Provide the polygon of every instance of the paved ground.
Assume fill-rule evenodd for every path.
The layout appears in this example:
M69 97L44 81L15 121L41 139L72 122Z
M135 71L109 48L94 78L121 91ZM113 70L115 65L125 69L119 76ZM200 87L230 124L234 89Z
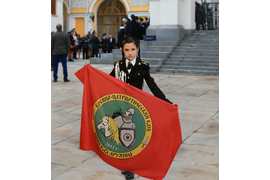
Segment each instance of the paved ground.
M178 75L152 74L158 85L170 100L179 104L179 112L183 141L164 180L215 180L219 179L219 77L211 77ZM59 78L57 83L51 82L51 152L51 178L54 180L123 180L126 178L118 170L105 163L92 151L83 151L79 149L80 120L83 89L83 85L77 78L74 73L80 69L87 60L77 60L74 62L68 62L68 71L70 82L64 84L61 62L59 65L58 76ZM109 73L113 67L112 65L92 65L102 71ZM141 180L146 179L136 175L134 179ZM144 90L150 93L148 87L144 87Z

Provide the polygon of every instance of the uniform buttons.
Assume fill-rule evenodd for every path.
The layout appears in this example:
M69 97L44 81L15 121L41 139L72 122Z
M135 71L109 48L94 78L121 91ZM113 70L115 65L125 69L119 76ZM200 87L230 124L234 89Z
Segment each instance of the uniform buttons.
M128 78L129 79L130 79L129 75Z

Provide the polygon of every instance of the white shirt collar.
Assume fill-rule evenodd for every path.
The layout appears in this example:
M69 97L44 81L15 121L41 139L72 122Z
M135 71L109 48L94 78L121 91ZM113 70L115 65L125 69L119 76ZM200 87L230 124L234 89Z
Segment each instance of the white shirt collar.
M133 66L135 65L136 61L136 56L131 62ZM130 62L126 57L126 68L128 66L128 62Z

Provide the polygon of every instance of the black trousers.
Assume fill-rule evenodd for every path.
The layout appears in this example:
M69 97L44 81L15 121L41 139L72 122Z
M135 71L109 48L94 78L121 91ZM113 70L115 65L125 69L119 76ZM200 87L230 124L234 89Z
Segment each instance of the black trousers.
M98 57L98 49L92 49L92 56L90 57L94 57L94 56Z
M76 58L77 50L76 46L74 46L74 49L73 58Z
M107 48L102 48L103 53L104 53L108 52Z
M83 48L83 59L88 58L88 48Z
M108 53L112 53L112 48L109 47L108 49Z

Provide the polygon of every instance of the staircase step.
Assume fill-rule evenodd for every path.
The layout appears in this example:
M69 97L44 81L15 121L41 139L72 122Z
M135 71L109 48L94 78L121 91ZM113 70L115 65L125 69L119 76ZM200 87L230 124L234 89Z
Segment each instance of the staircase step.
M166 60L166 58L142 58L142 60L150 64L151 65L157 65L161 66L163 63L164 65L164 63Z
M178 52L191 53L195 52L198 53L203 53L208 54L215 53L219 53L219 50L209 50L211 49L205 50L198 50L200 49L195 50L191 49L189 50L180 48L176 48L174 51L174 52Z
M212 67L219 68L219 64L217 63L183 63L179 62L181 63L177 62L171 63L166 62L161 66L163 67L165 65L180 66L178 67L182 66L186 66L197 67L207 67L205 66L209 67Z
M173 74L176 72L176 69L159 69L159 73Z
M199 40L206 41L216 41L220 39L216 37L204 37L206 36L202 37L204 36L198 37L197 37L193 36L195 37L183 38L182 42L185 41Z
M218 63L220 61L217 59L206 59L198 58L194 59L193 57L193 59L189 58L175 58L169 57L171 58L168 58L166 62L173 62L177 61L182 62L207 62L216 63L214 62Z
M173 61L166 61L165 60L164 65L172 65L183 66L181 65L186 66L206 66L217 67L219 66L219 62L197 62L199 61L195 62L197 61L189 62Z
M176 49L191 50L196 50L194 51L199 50L219 50L219 46L215 47L211 47L205 46L198 47L184 46L177 46Z
M170 60L202 60L200 61L207 60L214 60L218 61L219 59L219 57L217 56L210 57L208 56L192 56L194 57L188 56L189 57L181 56L171 56L167 59Z
M219 56L185 56L175 55L171 55L170 58L178 59L180 60L184 59L183 60L187 59L200 60L210 60L219 59Z
M152 41L151 44L151 46L175 46L180 43L179 42L179 41Z
M169 56L170 52L156 52L152 51L154 52L150 51L145 51L141 53L142 60L144 58L167 58Z
M188 40L184 40L179 43L181 44L219 44L219 41L206 41L198 40L196 41L192 40L186 41Z
M175 46L149 46L147 49L147 51L151 51L166 52L172 52L174 50Z
M163 74L163 73L170 74L180 74L195 75L207 75L218 76L219 74L219 72L217 71L212 71L196 70L179 70L175 69L177 70L173 69L160 69L158 73Z
M181 66L176 69L180 70L184 70L188 69L193 70L203 70L214 71L218 71L219 69L219 67L207 66L183 66L179 65Z
M219 31L213 30L215 31L195 31L191 36L185 36L183 40L175 47L163 63L163 65L159 69L158 73L177 74L208 75L215 76L219 76Z
M183 62L179 64L181 65L179 66L194 66L192 67L199 66L204 66L215 67L219 67L219 63L212 63L206 62L208 63L203 62L199 62L198 64L198 62L194 63L189 63Z
M219 71L215 71L199 70L185 70L177 69L175 72L175 74L187 74L202 75L219 75Z
M159 71L160 67L160 65L151 65L150 63L149 67L150 65L150 73L155 73Z
M122 53L121 49L113 49L112 52L113 54L122 55Z
M215 68L197 68L196 70L196 66L195 68L160 68L159 71L165 71L167 70L171 72L184 71L195 71L195 72L197 71L210 72L214 73L215 71L215 74L219 72L219 69Z
M121 60L122 59L122 55L114 54L113 53L114 59L118 59Z
M192 47L196 48L205 47L209 47L214 48L219 47L219 44L178 44L180 45L176 47Z
M179 61L175 61L173 62L164 62L164 65L170 65L179 66L181 62Z
M219 53L217 52L213 53L215 52L206 53L202 53L194 51L195 52L187 52L189 53L185 52L181 52L175 51L170 54L172 55L176 55L188 57L189 56L219 56Z

